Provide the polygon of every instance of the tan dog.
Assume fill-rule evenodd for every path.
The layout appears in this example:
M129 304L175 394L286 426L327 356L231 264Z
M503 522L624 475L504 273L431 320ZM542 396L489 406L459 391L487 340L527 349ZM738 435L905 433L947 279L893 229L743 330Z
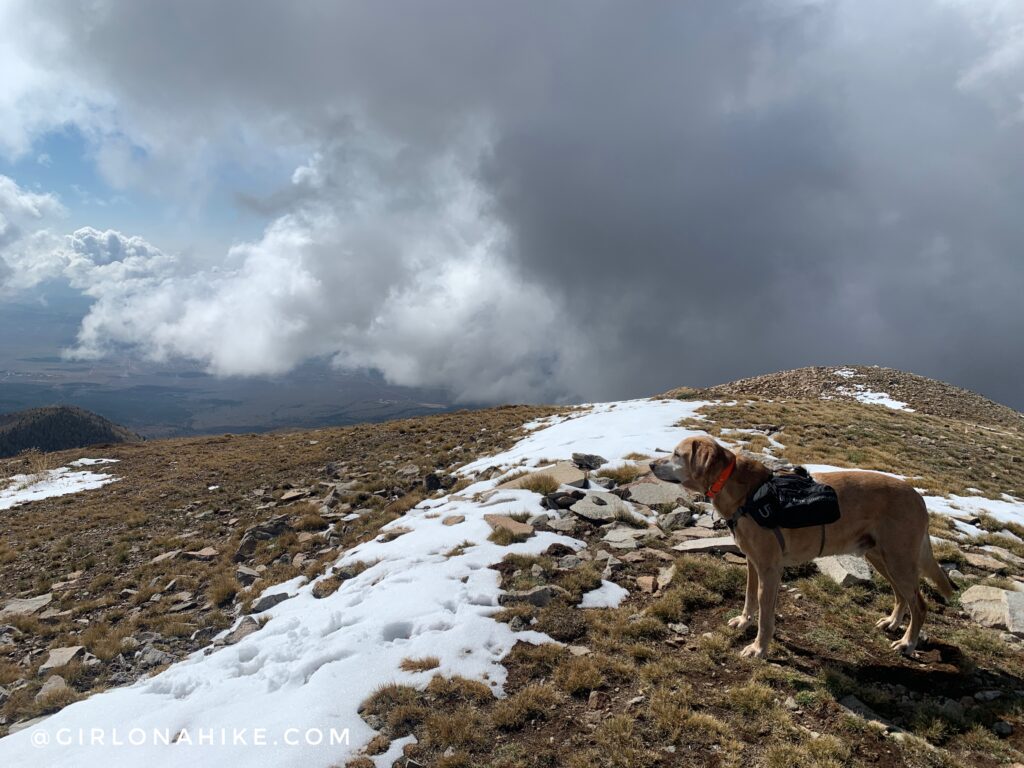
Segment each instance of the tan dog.
M918 586L922 574L932 581L947 600L953 593L953 586L933 556L928 531L928 516L923 499L909 483L877 472L839 471L815 475L815 479L834 488L839 501L840 519L826 526L822 549L822 527L766 529L746 514L737 519L734 535L736 542L747 558L747 588L742 614L729 621L730 627L745 629L758 617L757 638L741 652L743 656L765 657L774 632L776 599L784 566L799 564L823 555L861 554L891 583L896 597L893 612L875 625L891 632L899 627L909 607L911 620L902 638L892 643L892 648L910 656L914 651L927 610ZM713 505L723 518L730 521L749 496L772 475L769 469L756 460L728 451L709 436L685 438L670 457L650 463L658 479L681 484L692 491L713 495ZM784 537L785 554L776 535L776 530Z

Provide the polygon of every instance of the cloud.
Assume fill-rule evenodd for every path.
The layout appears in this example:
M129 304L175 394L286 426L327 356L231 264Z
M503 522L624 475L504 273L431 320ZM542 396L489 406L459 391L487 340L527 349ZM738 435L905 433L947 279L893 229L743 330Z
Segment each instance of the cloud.
M1011 354L1024 314L1015 292L1022 278L1019 205L1024 188L1019 151L1024 66L1019 5L1001 1L882 3L876 0L625 3L331 2L253 6L242 1L15 3L8 10L19 74L9 96L0 98L0 149L23 150L51 118L84 123L98 166L112 185L198 204L223 194L269 220L263 233L220 254L119 256L102 263L70 245L69 276L96 301L81 330L78 352L95 356L127 343L158 357L187 356L224 375L280 372L308 357L329 355L340 365L377 367L394 381L448 385L465 398L622 397L804 364L874 361L948 379L1019 405L1024 360ZM290 165L296 171L273 195L231 186L222 169Z
M0 296L29 288L59 271L62 262L57 252L61 240L47 228L63 217L65 210L55 196L28 192L7 176L0 175Z

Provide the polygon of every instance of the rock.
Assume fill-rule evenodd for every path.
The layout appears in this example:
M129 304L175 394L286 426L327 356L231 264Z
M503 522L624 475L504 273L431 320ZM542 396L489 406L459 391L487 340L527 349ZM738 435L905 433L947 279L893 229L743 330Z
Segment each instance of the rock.
M981 549L1003 560L1007 563L1018 566L1024 566L1024 559L1002 547L994 545L983 545Z
M247 586L252 584L260 577L260 573L251 567L243 565L237 565L235 572L235 577L242 585Z
M839 700L839 704L854 714L863 718L873 725L887 731L893 727L892 723L882 718L865 704L853 695L848 695Z
M149 645L139 654L139 662L142 667L147 668L159 666L173 663L175 659L172 655Z
M984 585L974 585L960 595L961 606L972 619L983 626L1006 630L1016 636L1024 636L1024 594Z
M1005 721L999 720L994 723L993 728L994 733L1001 738L1006 738L1012 735L1014 731L1013 725Z
M589 478L590 482L604 489L609 490L615 488L616 484L615 479L608 477L594 476Z
M537 468L526 475L498 485L496 489L519 489L529 484L539 476L548 476L560 485L571 485L585 480L587 475L570 462L561 461L551 465Z
M419 466L413 463L409 463L397 469L395 473L398 478L402 480L409 481L418 478L420 474L420 470Z
M692 514L688 508L684 507L678 507L671 512L661 515L657 519L657 523L664 531L669 532L682 528L690 524L692 520Z
M963 555L965 560L972 566L979 569L996 573L1001 573L1007 571L1008 565L988 555L972 552L965 552Z
M731 552L735 554L742 554L731 535L719 537L699 538L686 541L671 547L675 551L691 553Z
M652 576L641 576L636 578L637 585L641 592L652 594L655 592L655 578Z
M546 527L551 530L559 533L568 534L574 534L577 528L577 521L571 517L555 519L547 521Z
M582 559L578 556L574 554L562 556L557 562L557 567L562 570L571 570L579 567L582 563Z
M38 670L38 674L42 675L51 670L63 667L72 661L80 659L84 656L85 650L84 646L78 645L58 648L50 650L47 658Z
M451 515L446 517L442 520L442 524L446 526L451 526L459 524L465 521L465 515Z
M120 647L123 652L132 653L140 647L139 641L133 636L128 635L120 640Z
M35 697L35 702L40 702L48 698L52 695L68 690L67 684L63 677L57 674L49 676Z
M628 491L630 500L650 507L666 504L675 505L688 494L681 485L660 480L652 476L625 486L624 489Z
M277 592L259 598L253 603L252 608L253 613L260 613L269 609L292 597L287 592Z
M591 654L591 649L584 646L574 645L568 645L567 648L572 656L577 657L585 656Z
M694 525L700 528L711 530L715 528L715 517L711 514L702 514L693 519Z
M533 534L533 527L527 523L517 521L510 517L501 515L489 514L485 514L484 519L491 527L494 530L504 529L513 534L519 536L528 536Z
M600 524L610 522L622 516L632 516L631 509L618 497L609 493L592 491L586 494L584 498L574 503L570 509L572 513L593 523Z
M595 454L589 454L574 452L571 457L574 465L582 470L597 470L608 461L604 458Z
M730 552L731 553L726 553L723 557L724 561L731 564L740 565L747 565L747 560L742 554L738 555Z
M237 643L245 637L259 629L259 622L251 616L245 616L234 629L225 636L221 641L223 645L232 645Z
M437 474L432 472L425 476L423 480L424 487L427 492L431 493L441 489L442 487L442 483L440 478Z
M53 597L52 593L46 593L38 596L22 599L17 598L9 600L0 611L0 618L8 618L18 616L28 616L40 610L52 602Z
M526 603L539 607L545 607L555 596L568 594L565 590L553 585L541 585L528 590L511 591L500 595L498 601L500 606L505 606Z
M678 635L682 635L684 636L690 634L690 629L687 624L679 623L669 623L667 626L669 630L673 632Z
M672 532L672 538L678 540L687 540L697 538L713 538L719 535L717 531L707 528L692 526L676 530Z
M249 557L254 552L259 541L265 541L280 535L290 529L287 515L279 515L249 528L244 532L238 548L233 558L234 562L241 562Z
M606 580L610 580L615 572L621 570L624 562L610 555L605 562L605 567L602 573L602 578Z
M9 698L9 692L7 688L0 686L0 706L3 706Z
M45 715L12 724L9 728L9 735L12 735L20 731L30 729L40 724L49 718L51 715Z
M588 709L593 710L602 710L608 708L611 703L610 697L607 693L599 691L591 691L588 700Z
M155 557L151 560L151 564L158 564L176 559L181 554L182 550L171 550Z
M208 546L196 551L188 551L183 554L184 559L206 562L208 562L216 559L219 553L216 549L211 546Z
M278 500L284 503L295 501L307 497L312 492L307 488L299 488L286 491Z
M660 569L656 578L657 591L662 591L668 588L676 574L676 568L674 564L673 565Z
M872 579L870 567L863 558L852 555L837 555L814 559L814 562L820 571L841 586L848 586L861 583L870 583Z

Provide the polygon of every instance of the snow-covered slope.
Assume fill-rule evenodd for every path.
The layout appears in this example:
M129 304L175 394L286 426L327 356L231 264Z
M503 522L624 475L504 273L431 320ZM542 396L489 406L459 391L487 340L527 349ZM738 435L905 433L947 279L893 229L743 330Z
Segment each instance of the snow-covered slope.
M27 502L94 489L118 480L118 478L110 475L84 470L75 471L70 467L80 467L117 462L113 459L92 459L84 458L70 463L69 467L62 467L44 471L35 475L16 475L8 479L5 487L0 488L0 510L8 509Z
M0 740L0 765L44 765L74 768L130 766L315 766L341 765L375 734L357 714L358 705L378 687L391 681L424 686L433 674L458 675L484 680L501 696L505 671L499 662L517 640L544 642L550 639L535 632L516 632L489 617L498 609L499 575L489 567L510 553L539 553L556 541L577 548L581 542L541 531L525 542L504 547L491 542L483 514L540 513L540 496L527 491L501 491L477 502L471 499L501 482L495 479L470 486L457 495L426 501L384 529L407 531L390 541L383 535L348 552L338 563L375 562L328 597L318 600L300 579L267 589L265 595L284 591L293 596L266 612L270 622L237 644L190 657L150 679L73 704L39 724ZM567 456L573 451L597 453L614 462L631 453L669 449L692 432L672 425L692 415L703 403L642 400L579 408L570 417L535 425L533 432L505 453L478 461L465 470L533 465L546 458ZM400 670L402 659L437 655L441 668L418 674ZM619 601L624 591L612 584L589 600L596 605ZM446 526L444 519L464 515L463 522ZM473 544L449 556L464 541ZM377 763L390 765L383 755Z

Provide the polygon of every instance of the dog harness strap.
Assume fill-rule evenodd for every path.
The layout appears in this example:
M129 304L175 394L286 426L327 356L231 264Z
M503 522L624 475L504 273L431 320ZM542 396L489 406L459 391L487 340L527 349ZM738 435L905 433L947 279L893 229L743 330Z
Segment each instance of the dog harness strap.
M713 499L722 489L735 469L736 463L735 456L724 470L720 474L708 490L706 494L709 499Z
M786 552L786 547L784 538L780 528L776 527L771 529L775 535L778 541L781 550L784 556Z

